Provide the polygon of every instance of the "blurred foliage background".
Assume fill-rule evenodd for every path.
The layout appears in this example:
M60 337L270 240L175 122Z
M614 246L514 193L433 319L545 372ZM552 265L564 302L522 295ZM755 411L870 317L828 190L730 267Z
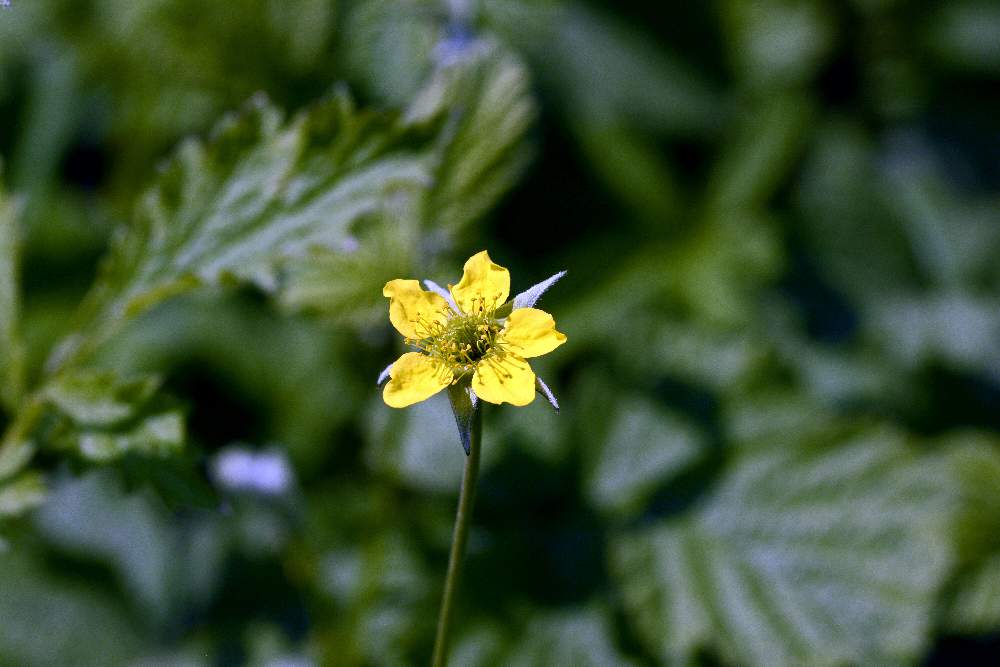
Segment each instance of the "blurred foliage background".
M463 259L484 247L511 271L515 293L562 268L570 272L542 301L570 342L535 365L564 406L558 417L541 401L487 412L483 470L454 640L454 665L996 665L1000 639L1000 5L986 0L891 0L664 3L534 0L240 0L14 0L0 11L0 385L6 433L0 453L0 665L412 665L429 659L463 457L446 398L397 412L383 405L374 378L400 351L380 290L386 279L411 276L456 283Z

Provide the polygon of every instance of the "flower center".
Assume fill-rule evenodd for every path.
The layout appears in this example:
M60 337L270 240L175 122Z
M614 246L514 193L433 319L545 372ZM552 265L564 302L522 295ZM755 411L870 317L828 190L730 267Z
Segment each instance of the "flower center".
M480 360L488 356L494 350L500 327L492 317L484 314L469 315L452 317L440 333L432 341L432 354L441 358L458 374L473 370Z
M497 339L502 327L494 318L493 310L484 310L467 315L453 315L443 324L437 322L421 323L421 333L425 333L424 337L418 340L411 339L406 341L424 352L443 361L456 378L474 371L480 362L497 355L503 356L501 346Z

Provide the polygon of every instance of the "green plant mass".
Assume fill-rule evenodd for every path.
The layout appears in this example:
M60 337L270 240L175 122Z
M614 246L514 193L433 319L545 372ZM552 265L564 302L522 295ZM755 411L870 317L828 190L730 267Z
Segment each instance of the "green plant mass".
M0 0L0 665L39 667L671 666L750 667L994 665L1000 663L1000 46L1000 9L988 0L649 3L596 0L89 0Z

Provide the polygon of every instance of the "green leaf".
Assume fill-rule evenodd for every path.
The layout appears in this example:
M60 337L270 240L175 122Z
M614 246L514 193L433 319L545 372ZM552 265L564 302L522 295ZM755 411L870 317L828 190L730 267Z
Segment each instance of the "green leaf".
M350 250L322 248L289 265L282 287L281 301L290 308L311 310L354 323L370 324L384 318L385 302L380 289L389 280L413 274L422 258L420 251L431 243L436 247L451 245L473 222L485 215L516 182L532 153L525 137L536 113L526 70L515 57L491 42L474 39L437 67L408 107L402 122L407 126L426 127L437 124L434 140L424 146L428 179L412 197L395 196L384 204L383 215L371 216L368 224L354 230L347 244Z
M442 393L404 410L387 410L380 396L373 401L369 445L365 453L365 460L372 469L405 486L427 492L454 494L459 487L466 456L463 450L450 400ZM483 468L488 469L501 454L495 448L484 448Z
M980 561L961 575L954 590L947 600L945 610L944 628L950 633L971 635L982 635L995 633L1000 626L1000 551Z
M682 243L676 245L663 261L670 268L664 272L673 297L691 311L711 323L728 325L732 328L750 322L754 316L755 296L765 282L777 275L782 266L784 251L773 220L766 216L745 209L711 214ZM742 205L734 200L729 204Z
M729 113L725 98L700 73L648 35L614 16L590 10L583 2L527 2L523 0L489 0L478 5L484 21L523 53L547 96L562 115L584 157L584 164L614 193L640 214L646 223L658 230L665 220L678 221L683 203L672 170L657 141L665 135L698 136L715 130Z
M602 667L612 665L619 667L632 667L637 664L625 657L615 644L613 626L605 611L598 608L586 608L557 612L539 613L529 617L524 634L500 664L512 667L529 667L537 665L571 665L579 667Z
M231 7L192 0L174 0L137 4L128 0L105 0L98 10L78 13L66 12L60 2L46 2L37 30L22 29L20 34L38 37L44 28L54 32L46 38L61 48L65 42L82 90L73 97L69 111L80 115L67 129L71 135L93 112L88 93L98 86L108 104L99 111L99 137L115 146L115 159L108 176L116 195L129 196L141 185L149 167L183 136L209 128L216 118L260 89L283 101L311 99L330 82L340 7L324 0L288 0L277 4L268 0L243 0L237 13ZM21 14L26 3L14 13ZM63 99L53 95L53 103Z
M996 271L995 257L1000 244L1000 232L996 224L996 200L994 195L972 195L957 188L953 182L952 166L936 155L930 141L917 134L904 134L892 144L882 157L882 176L891 188L882 188L882 193L891 192L893 196L884 198L889 208L903 224L914 262L921 273L919 286L933 285L948 291L963 287L978 291L985 280L995 285Z
M644 134L634 129L604 122L589 122L577 120L572 126L577 138L579 149L585 156L587 164L605 184L607 188L631 206L648 223L660 227L665 221L678 222L684 207L671 163L661 154L661 147Z
M38 506L46 499L46 488L41 475L35 472L27 472L12 480L0 485L0 518L6 518L19 516L31 509Z
M610 126L622 124L659 133L670 132L681 134L701 133L717 127L725 112L722 98L706 78L645 33L614 16L593 11L584 3L552 2L530 2L522 0L488 0L479 7L486 23L524 53L539 74L540 84L549 88L555 103L571 118L585 117L589 120L606 122Z
M574 439L566 437L567 430L573 427L573 417L556 413L542 395L537 395L535 400L529 405L516 411L512 410L496 410L491 416L488 410L483 417L490 420L487 426L489 441L503 442L503 450L518 449L549 463L557 465L565 461L576 444ZM492 457L491 449L501 449L497 447L484 447L484 457L488 463ZM544 365L543 360L537 367Z
M356 223L381 211L398 197L412 196L430 183L430 133L401 125L394 114L358 111L345 93L339 92L286 122L282 113L263 98L257 98L241 113L225 119L206 141L186 141L139 204L133 224L118 235L87 302L82 329L87 335L67 344L60 357L91 351L131 319L165 299L203 285L230 281L251 282L268 291L276 288L279 265L318 246L339 250L349 246Z
M725 144L725 151L715 165L706 198L711 208L723 211L744 207L761 206L786 179L786 175L803 147L814 109L810 100L800 94L789 94L769 96L745 109L731 137Z
M155 393L160 385L160 378L148 375L131 378L123 378L113 371L85 369L61 374L45 387L44 394L55 407L79 425L110 427L133 418Z
M180 410L165 407L154 399L161 380L155 376L120 377L115 371L83 369L64 371L43 388L43 395L63 419L50 434L51 441L61 447L71 449L85 459L95 462L106 462L132 452L153 456L163 456L178 452L185 440L185 422Z
M898 434L874 429L827 451L782 448L739 458L711 496L694 514L615 539L612 550L613 567L621 586L625 608L646 647L668 663L685 663L706 648L732 664L773 666L812 664L907 664L916 659L927 642L935 596L950 563L949 553L939 520L936 483L925 466L911 459Z
M969 291L950 290L910 296L903 295L891 296L885 295L871 308L868 322L871 338L885 350L885 354L905 367L916 368L931 362L942 362L960 371L982 374L992 378L1000 377L1000 351L994 343L1000 336L1000 312L995 294L981 295Z
M620 400L608 435L592 454L586 481L587 496L596 507L611 514L628 516L640 510L655 490L698 460L706 451L707 443L696 427L680 416L666 411L638 396Z
M730 0L722 5L723 26L728 32L728 47L737 73L751 89L793 85L806 82L823 64L834 42L835 26L831 13L819 2L786 3L772 0L766 2L750 3Z
M50 544L63 551L104 563L114 571L126 591L146 611L159 615L167 609L173 586L179 586L169 578L170 568L183 561L173 553L176 536L172 531L165 508L148 494L129 494L124 491L121 483L109 469L101 469L78 479L68 479L53 488L48 501L34 517L38 533Z
M0 663L7 665L48 666L56 665L111 666L130 664L140 655L142 647L135 625L135 616L124 611L112 596L102 593L91 584L73 583L43 570L40 556L13 550L0 558L0 616L5 620L0 626Z
M21 246L16 201L9 197L0 183L0 402L9 410L15 409L20 399L23 381L23 348L19 332L20 318L20 283L19 270Z
M952 524L962 565L945 596L942 623L947 631L957 634L987 634L1000 628L1000 535L997 530L1000 520L1000 442L992 435L969 433L946 438L940 444L944 452L943 457L954 480L955 500L957 507L956 519Z
M810 398L805 392L788 389L768 389L758 388L751 392L741 392L726 402L723 415L725 432L728 441L743 447L773 447L776 442L784 442L794 446L806 441L827 437L838 428L836 416L828 407Z
M447 397L440 395L420 403L405 411L386 410L380 397L373 404L370 445L365 457L371 468L422 491L453 492L461 478L465 457L458 438L453 414Z
M861 304L908 287L916 279L904 233L897 216L892 213L875 157L875 143L860 124L839 119L824 121L813 127L810 147L797 183L795 201L796 219L803 227L803 240L823 277L855 302ZM872 290L871 285L881 285L882 289Z
M621 350L622 363L635 368L636 372L653 375L667 374L720 393L736 391L766 371L770 349L766 341L746 330L727 330L686 319L657 317L651 317L645 312L632 320L641 326L637 337L647 354L637 358L627 350Z
M343 9L339 29L351 38L342 40L338 55L349 80L380 102L399 106L411 98L419 88L430 67L435 46L444 31L444 26L440 16L441 6L433 0L418 0L401 3L396 0L365 0L361 2L346 3Z
M185 419L179 411L168 411L144 417L137 426L121 431L81 430L69 439L72 448L82 457L93 462L102 463L116 459L128 453L138 453L150 456L166 456L178 452L183 446L185 439Z
M990 75L1000 71L1000 8L994 3L984 0L960 0L936 6L933 17L926 21L926 40L934 54L948 65L976 73Z
M386 515L365 517L363 531L348 547L324 550L317 583L319 591L346 611L334 618L336 641L326 647L327 654L320 659L320 664L337 664L345 659L347 664L410 665L426 659L424 641L433 634L440 588L434 585L420 551L407 532L383 523ZM342 518L344 502L336 512ZM368 502L379 495L364 498ZM379 530L372 531L371 526L379 526ZM418 645L421 653L415 654Z
M433 226L452 233L461 230L487 212L513 186L533 154L525 137L537 114L526 69L518 59L492 42L477 40L457 47L459 51L435 71L429 83L420 92L408 108L407 119L413 123L442 116L448 116L436 146L436 168L424 215L424 227Z
M485 667L495 665L510 667L529 667L539 665L570 665L582 667L631 667L639 663L628 658L616 644L614 626L605 607L599 604L588 604L587 606L553 610L530 609L517 612L517 623L513 631L495 622L465 622L456 627L458 634L450 654L450 663L467 667Z
M355 333L333 330L312 318L283 316L259 299L204 293L173 300L143 318L102 351L100 361L109 367L153 369L165 374L194 365L205 375L222 379L227 391L241 396L259 409L259 417L269 425L269 433L274 440L287 444L297 467L314 470L339 442L330 435L356 416L365 399L371 398L371 380L350 372L349 361L356 358L358 341Z
M348 252L317 248L303 258L288 265L281 284L280 302L287 310L317 313L340 323L363 327L384 326L387 300L382 296L382 289L386 282L412 273L417 262L420 234L418 216L412 207L413 202L399 202L394 212L373 216L369 224L358 230Z

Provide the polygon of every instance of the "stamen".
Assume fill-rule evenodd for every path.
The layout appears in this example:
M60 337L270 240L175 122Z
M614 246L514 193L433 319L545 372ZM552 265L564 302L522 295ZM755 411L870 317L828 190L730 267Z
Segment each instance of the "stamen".
M444 312L444 323L438 319L431 320L421 317L411 322L419 337L407 339L407 343L427 354L440 360L442 372L450 375L452 383L481 367L484 362L500 381L514 376L502 366L511 361L499 334L502 328L495 318L496 306L488 304L484 296L478 295L472 298L471 314L464 315L448 310ZM493 302L499 301L499 292Z

